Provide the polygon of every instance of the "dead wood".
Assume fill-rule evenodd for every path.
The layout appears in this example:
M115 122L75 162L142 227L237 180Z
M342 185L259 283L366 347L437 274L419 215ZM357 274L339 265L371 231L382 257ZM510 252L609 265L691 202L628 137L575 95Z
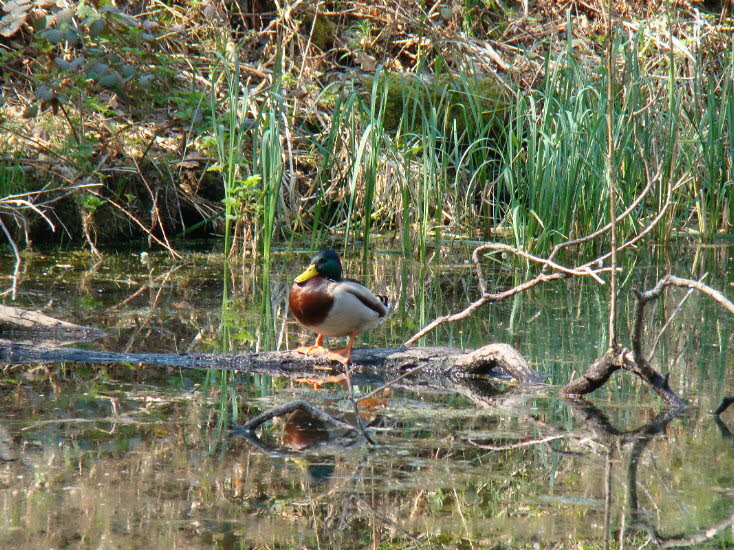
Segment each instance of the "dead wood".
M671 407L685 407L685 402L679 398L669 386L668 375L664 376L657 372L644 357L636 357L626 348L616 347L618 348L608 350L604 356L592 364L584 375L569 382L563 389L563 393L570 395L584 395L590 393L604 385L615 371L622 369L631 372L640 378L647 384Z
M99 338L105 335L100 329L82 326L53 318L40 313L8 306L0 305L0 334L15 333L22 333L29 336L35 335L44 336L51 334L82 340Z
M730 395L723 398L722 402L713 414L716 416L720 416L734 401L734 395Z
M645 305L661 296L666 287L675 286L699 291L712 299L734 315L734 304L720 292L702 282L681 278L667 273L652 289L643 292L632 289L637 300L634 329L632 337L633 343L633 352L618 346L610 349L603 357L592 364L584 375L570 382L562 389L565 394L583 395L602 387L616 370L623 369L630 371L639 377L647 384L671 407L683 407L686 403L679 398L669 386L668 375L661 375L650 363L643 353L642 339Z
M468 351L452 348L401 348L355 349L352 354L351 374L355 377L355 383L378 385L408 372L411 378L423 380L460 380L475 377L512 377L520 384L535 384L543 381L543 376L532 369L517 351L505 344L491 344L478 350ZM240 372L270 374L278 376L312 376L333 370L341 372L342 366L324 359L287 351L230 354L120 353L21 343L0 339L0 362L8 364L22 364L63 361L101 363L127 362L144 365L163 365L181 368L222 369Z
M570 395L583 395L591 392L601 387L607 382L611 375L622 367L618 352L614 350L608 350L606 354L592 364L584 375L569 382L563 389L563 393Z

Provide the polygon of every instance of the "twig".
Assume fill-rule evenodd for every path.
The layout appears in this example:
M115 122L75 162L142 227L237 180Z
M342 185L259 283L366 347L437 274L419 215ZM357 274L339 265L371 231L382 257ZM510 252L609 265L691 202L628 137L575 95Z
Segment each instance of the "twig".
M174 249L161 240L153 234L152 230L148 229L135 215L113 200L96 191L92 190L90 193L99 198L107 202L122 212L145 232L150 238L168 251L175 259L181 259L181 255Z
M684 304L691 295L694 289L689 289L689 290L680 301L674 310L666 320L657 335L646 358L649 361L651 361L662 336L669 326ZM698 282L702 282L706 278L707 274L704 274Z
M660 178L660 173L659 168L657 173L652 178L646 164L647 176L647 183L645 187L625 211L618 215L615 219L615 223L619 224L635 210L653 188L653 183ZM583 237L562 242L554 246L549 256L549 260L553 259L560 250L567 247L579 245L597 238L611 229L612 222L610 221L603 227Z
M13 273L11 286L0 295L5 295L10 294L12 299L15 300L17 290L18 274L21 263L22 262L19 251L15 242L0 216L0 227L5 235L8 242L12 248L15 259L14 273Z
M579 268L569 268L553 262L549 259L537 257L522 250L500 243L491 243L476 247L472 254L472 258L479 278L480 289L486 294L486 284L483 278L479 259L479 255L487 250L499 250L509 252L526 259L539 263L552 268L567 275L582 276L591 276L598 283L603 285L604 281L595 272L591 270L589 265L582 266Z
M719 291L710 287L702 282L678 277L667 273L663 278L661 278L653 288L647 291L643 292L633 289L637 302L635 317L635 326L633 334L633 350L636 356L642 358L642 328L644 317L644 308L647 303L660 297L662 293L667 286L674 286L698 290L712 299L731 313L734 314L734 304Z
M496 445L488 445L476 443L472 438L467 438L466 441L472 445L479 448L494 451L500 451L511 450L535 445L549 442L554 440L567 438L570 434L560 434L543 437L543 438L527 440L511 444L494 446Z
M607 71L606 94L606 134L607 140L606 163L606 172L608 188L608 208L610 223L610 260L612 269L610 275L609 322L608 321L609 348L616 347L618 337L617 333L618 317L618 295L616 266L617 268L617 235L616 212L616 182L614 156L613 110L613 77L614 73L613 60L614 51L613 14L613 0L607 0L607 42L606 46L607 52L606 58Z
M508 298L525 291L539 284L568 277L570 275L560 272L550 274L540 274L535 277L508 290L493 294L485 293L477 300L473 302L463 310L457 313L442 316L435 319L408 339L403 345L409 346L439 326L448 323L459 321L468 318L478 309L486 304L500 301Z

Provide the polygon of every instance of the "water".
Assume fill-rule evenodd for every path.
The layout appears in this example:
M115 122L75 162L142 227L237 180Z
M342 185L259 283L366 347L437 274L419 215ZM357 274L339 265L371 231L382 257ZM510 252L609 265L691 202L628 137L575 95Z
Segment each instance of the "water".
M666 330L657 348L654 366L671 374L671 386L693 406L677 417L664 417L659 399L627 373L619 373L586 403L563 400L557 388L605 351L606 342L606 289L588 281L567 281L539 288L512 301L488 306L468 322L441 327L421 344L474 347L495 341L512 343L540 371L549 374L549 387L489 397L474 393L392 391L363 413L379 446L351 445L301 413L270 422L259 434L269 453L229 430L270 407L302 399L334 415L352 419L352 407L338 382L317 388L305 381L125 364L56 364L7 367L0 379L0 548L606 548L640 548L654 536L684 542L711 527L719 528L710 540L698 540L699 548L734 548L734 409L723 414L719 424L709 412L734 390L731 362L732 319L702 296L691 294ZM288 288L311 256L277 253L269 270L245 262L228 266L229 298L222 303L225 267L217 254L190 253L183 264L174 264L163 255L151 254L143 263L137 254L108 255L99 263L84 254L28 255L13 304L107 331L106 339L76 346L113 351L148 352L284 349L313 339L284 315ZM363 264L356 256L345 261L345 271L394 298L396 314L357 344L394 347L436 316L461 309L477 295L466 249L445 249L427 267L383 253L376 263ZM630 283L649 288L666 270L695 279L708 272L707 282L732 296L728 248L665 250L635 261L623 293L623 342L631 325ZM675 288L651 308L651 340L686 293ZM504 265L494 266L490 279L498 290L521 281L523 274ZM5 261L2 276L9 275L13 262Z

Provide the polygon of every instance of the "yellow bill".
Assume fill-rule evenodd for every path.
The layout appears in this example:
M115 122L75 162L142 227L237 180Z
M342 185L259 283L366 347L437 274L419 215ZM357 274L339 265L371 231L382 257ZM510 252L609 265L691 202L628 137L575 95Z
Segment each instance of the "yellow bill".
M295 278L295 283L301 283L306 281L318 275L318 273L315 264L311 264L305 271Z

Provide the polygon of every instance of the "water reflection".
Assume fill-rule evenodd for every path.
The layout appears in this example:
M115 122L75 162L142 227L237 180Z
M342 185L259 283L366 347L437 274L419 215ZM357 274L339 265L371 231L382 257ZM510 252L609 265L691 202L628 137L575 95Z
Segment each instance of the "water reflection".
M692 295L659 341L656 367L671 374L671 384L693 407L674 418L659 415L660 401L631 377L617 376L610 387L592 397L595 407L559 399L554 386L528 393L478 380L471 386L438 381L432 387L398 386L379 408L379 422L370 429L378 445L329 445L341 434L298 413L261 425L257 434L265 448L231 432L231 428L275 406L302 399L336 416L348 419L353 409L337 382L319 388L265 375L238 375L207 382L204 372L122 363L99 365L71 363L5 367L0 387L0 483L0 548L110 547L341 548L387 547L562 548L593 547L637 548L649 544L726 548L734 545L730 524L734 505L734 410L728 408L719 419L709 414L734 387L731 365L732 323L706 301ZM29 268L19 271L16 305L108 331L107 339L86 346L113 351L206 351L219 349L223 323L235 350L293 347L308 335L285 317L287 289L301 262L285 254L273 258L268 285L259 265L230 265L232 287L227 314L222 315L222 263L213 256L192 254L180 265L151 253L148 265L124 256L109 256L96 266L87 256L29 256ZM606 346L605 290L582 281L571 281L489 308L467 323L442 327L424 343L473 347L493 341L512 342L552 384L564 382L600 355ZM477 292L470 267L461 264L462 252L444 252L437 263L420 266L391 255L376 264L353 261L349 272L397 297L398 313L360 345L397 345L428 319L462 308ZM654 261L640 257L632 279L644 286L669 268L692 279L710 271L709 285L730 289L731 259L719 249L691 255L674 252ZM657 306L649 331L651 340L685 293L672 292ZM499 288L513 285L515 272L498 265L491 278ZM375 381L359 378L357 391L367 393Z

